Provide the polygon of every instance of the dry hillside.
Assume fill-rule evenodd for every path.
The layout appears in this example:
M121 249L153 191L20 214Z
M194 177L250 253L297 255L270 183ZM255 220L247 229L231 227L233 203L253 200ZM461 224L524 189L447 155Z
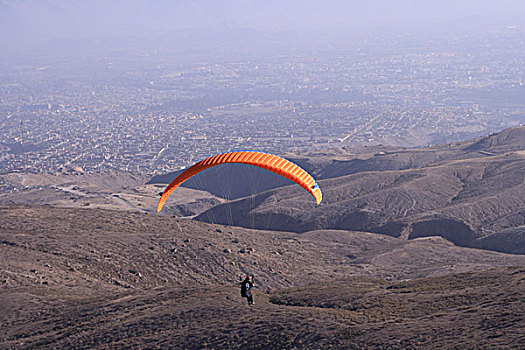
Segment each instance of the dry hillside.
M369 231L407 239L428 236L441 236L459 245L521 254L525 254L525 150L525 126L502 132L480 140L433 148L405 151L382 152L364 160L356 158L351 160L332 162L330 166L312 171L322 173L330 169L331 177L318 181L323 191L323 201L319 207L297 186L289 186L265 192L216 206L198 215L196 220L255 228L301 232L322 229L335 229ZM401 158L398 162L394 163L393 158Z
M148 348L167 347L190 348L317 348L386 347L390 348L515 347L523 341L523 268L511 266L525 266L525 257L456 246L439 237L406 240L378 234L338 230L312 231L304 234L264 231L217 225L146 213L20 205L0 205L0 294L1 316L0 348ZM249 310L240 296L237 285L238 275L247 271L256 275L256 304Z

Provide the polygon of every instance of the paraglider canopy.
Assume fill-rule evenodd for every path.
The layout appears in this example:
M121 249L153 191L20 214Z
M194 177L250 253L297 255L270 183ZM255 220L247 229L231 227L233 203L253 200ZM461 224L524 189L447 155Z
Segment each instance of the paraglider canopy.
M297 165L281 157L263 152L251 151L233 151L211 156L193 165L180 174L167 186L160 199L157 206L157 212L160 212L171 193L185 181L196 174L214 166L231 163L240 163L254 166L265 169L282 176L296 183L310 193L314 198L318 205L322 200L322 192L316 181L307 172Z

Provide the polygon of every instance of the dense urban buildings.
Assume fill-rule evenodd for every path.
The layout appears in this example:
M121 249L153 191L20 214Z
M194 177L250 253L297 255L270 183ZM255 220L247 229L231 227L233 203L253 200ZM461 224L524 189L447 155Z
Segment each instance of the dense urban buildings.
M279 154L315 148L384 144L407 146L430 145L483 135L525 122L525 41L521 31L511 26L496 26L478 34L466 33L455 40L436 38L432 41L423 41L416 36L394 35L387 38L368 37L319 49L307 49L277 56L252 55L206 59L204 54L195 60L180 60L181 53L159 50L123 52L117 51L101 55L43 55L21 59L2 56L0 87L0 174L14 171L55 173L75 171L96 172L117 169L151 175L175 170L214 153L238 149L262 150Z

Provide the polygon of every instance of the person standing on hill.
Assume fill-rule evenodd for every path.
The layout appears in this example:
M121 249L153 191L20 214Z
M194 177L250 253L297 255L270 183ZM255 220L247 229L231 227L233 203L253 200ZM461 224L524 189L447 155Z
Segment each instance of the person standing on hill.
M253 294L252 290L253 286L253 279L251 275L247 275L245 279L240 283L241 285L241 295L242 297L246 297L248 302L248 305L253 305L254 303L253 298Z

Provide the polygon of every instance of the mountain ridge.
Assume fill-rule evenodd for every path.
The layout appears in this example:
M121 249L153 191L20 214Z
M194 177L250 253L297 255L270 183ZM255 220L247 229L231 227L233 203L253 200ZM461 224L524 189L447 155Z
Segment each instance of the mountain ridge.
M404 150L399 152L414 154L423 153L422 159L429 159L433 161L418 162L416 167L406 167L406 159L395 169L389 169L391 165L383 166L379 170L351 171L345 175L318 179L324 195L323 201L319 207L305 200L303 193L294 186L283 187L215 206L197 216L196 220L206 221L246 227L302 232L319 229L342 229L374 232L409 239L418 237L439 235L459 245L521 254L525 254L525 244L523 230L525 217L525 127L517 127L473 141L468 141L421 150ZM386 154L377 153L367 161L375 163ZM505 241L495 243L496 236ZM393 157L401 153L393 153L387 156Z

